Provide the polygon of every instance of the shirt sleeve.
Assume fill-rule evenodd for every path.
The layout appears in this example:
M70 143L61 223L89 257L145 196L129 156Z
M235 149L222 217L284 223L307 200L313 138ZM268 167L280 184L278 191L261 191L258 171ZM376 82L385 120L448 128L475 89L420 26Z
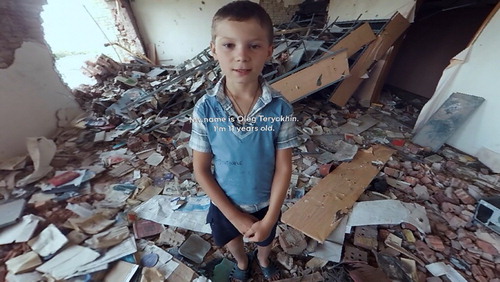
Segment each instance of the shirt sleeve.
M206 125L204 121L205 117L202 113L200 105L196 105L193 110L191 121L192 123L192 129L190 138L189 143L190 148L197 151L207 153L211 152L211 146L208 137L208 133Z
M286 112L284 112L285 121L282 122L278 133L276 149L277 148L278 150L296 147L299 145L295 121L296 118L293 115L293 110L291 105L287 103Z

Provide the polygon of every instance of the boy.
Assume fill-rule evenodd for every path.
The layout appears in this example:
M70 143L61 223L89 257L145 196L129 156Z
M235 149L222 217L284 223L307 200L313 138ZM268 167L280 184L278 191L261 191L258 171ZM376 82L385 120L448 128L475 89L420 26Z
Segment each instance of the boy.
M216 244L220 246L226 246L237 262L231 274L232 281L247 281L250 277L250 260L253 256L245 254L243 237L257 244L256 258L265 277L269 280L279 279L279 272L275 264L270 262L269 257L281 209L289 184L291 173L292 148L298 145L297 136L291 105L281 94L271 88L260 75L265 63L272 55L273 31L272 21L263 8L257 4L249 1L236 1L226 5L217 11L212 22L212 38L210 46L213 57L220 65L223 77L216 86L196 103L193 113L193 125L190 146L193 150L193 163L196 180L212 200L206 222L211 224L212 234ZM214 171L210 170L213 161Z

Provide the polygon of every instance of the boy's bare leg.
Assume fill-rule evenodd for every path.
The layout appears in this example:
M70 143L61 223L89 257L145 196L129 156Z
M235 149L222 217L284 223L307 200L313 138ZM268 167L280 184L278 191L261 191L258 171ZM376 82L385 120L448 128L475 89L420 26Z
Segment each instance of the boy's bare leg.
M238 236L226 244L226 246L233 256L237 263L239 269L244 270L248 269L248 258L245 252L243 238L242 236Z
M260 265L260 266L265 267L269 266L270 261L269 260L269 256L271 252L272 247L272 243L264 247L261 246L257 246L258 249L257 254L257 258Z

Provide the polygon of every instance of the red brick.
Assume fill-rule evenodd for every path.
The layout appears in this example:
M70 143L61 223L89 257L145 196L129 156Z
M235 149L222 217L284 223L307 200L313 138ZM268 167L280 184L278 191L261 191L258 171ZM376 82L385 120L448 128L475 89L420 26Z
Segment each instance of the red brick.
M488 242L479 239L477 240L476 240L475 244L483 251L494 256L498 255L499 253L497 249L491 244Z
M450 227L454 228L452 229L462 228L466 226L467 222L467 221L464 220L457 216L454 216L450 218L449 223Z
M474 205L476 202L476 200L469 194L463 189L458 189L454 191L458 198L459 198L461 202L467 205L468 204Z
M480 282L489 282L488 279L483 276L474 276L475 281Z
M432 249L436 251L440 252L444 251L445 247L443 242L440 237L433 235L427 235L425 238L425 240L428 246Z
M451 240L453 240L457 238L457 234L453 231L452 230L448 230L445 232L445 236Z
M461 245L464 249L468 249L476 247L475 246L474 242L469 238L467 237L463 237L465 238L460 238L459 241Z
M453 204L449 202L442 202L441 205L441 210L444 212L452 212L458 215L462 211L462 207Z
M483 271L489 279L497 278L496 277L495 273L491 268L487 267L483 267Z
M424 177L420 178L421 183L425 185L426 184L432 184L433 182L433 180L427 176L422 176Z
M404 179L404 181L410 183L411 186L415 186L418 182L418 179L414 177L410 176L406 176Z
M473 264L471 267L471 271L474 276L484 276L486 275L483 271L481 267L476 264Z
M420 255L426 262L431 263L436 262L437 259L435 255L435 252L428 247L423 241L417 240L415 243L416 250Z
M390 176L394 178L399 179L401 176L402 178L403 172L401 171L393 168L387 167L384 168L384 173L385 173Z

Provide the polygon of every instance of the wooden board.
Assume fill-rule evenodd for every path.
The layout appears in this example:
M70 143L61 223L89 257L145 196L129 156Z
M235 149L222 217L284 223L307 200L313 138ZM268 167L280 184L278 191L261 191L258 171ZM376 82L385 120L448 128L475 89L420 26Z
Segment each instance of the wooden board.
M282 221L321 243L325 241L329 234L333 231L340 221L379 172L382 167L381 165L377 166L371 163L374 161L386 163L395 151L387 147L380 145L374 145L371 150L359 151L351 162L342 164L324 178L293 206L283 214Z
M347 56L348 58L357 52L364 46L368 44L376 39L376 35L371 28L369 23L367 21L352 31L348 33L343 37L333 46L328 50L332 52L341 50L345 48L347 51ZM324 56L328 56L328 53L325 53Z
M470 116L484 101L485 99L481 97L459 93L453 93L438 109L415 135L412 140L414 143L424 147L430 147L434 151L438 151L441 147Z
M305 97L342 79L349 74L349 68L347 58L347 51L343 51L335 55L321 60L314 64L296 72L271 84L273 88L279 91L291 102L293 102Z
M387 51L402 34L407 29L410 24L404 17L397 13L378 35L376 40L369 44L363 52L350 70L351 75L339 83L339 85L332 94L330 101L335 104L340 106L344 106L363 80L362 76L367 72L374 62L378 61L385 55Z

